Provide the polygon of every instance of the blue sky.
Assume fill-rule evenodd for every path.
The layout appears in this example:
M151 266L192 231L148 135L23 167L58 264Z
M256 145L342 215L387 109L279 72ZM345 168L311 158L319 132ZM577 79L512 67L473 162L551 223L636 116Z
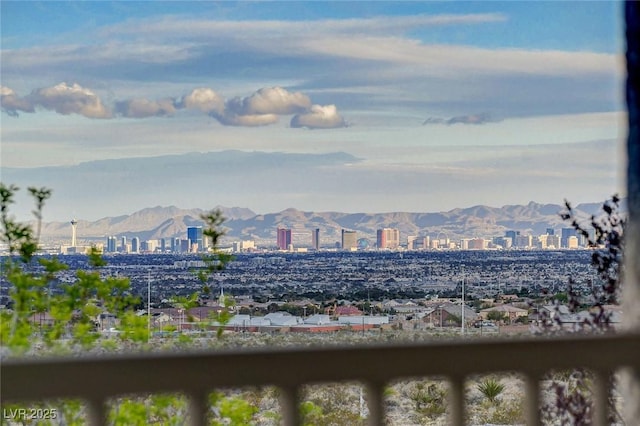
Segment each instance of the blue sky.
M613 2L369 2L18 2L2 1L1 8L2 161L3 181L15 180L21 185L57 183L50 214L61 219L72 214L89 219L132 212L147 203L208 208L198 200L268 212L292 207L309 210L376 211L436 211L477 204L498 205L529 202L598 201L621 189L620 163L625 114L621 86L624 74L621 4ZM157 157L228 150L272 153L255 158L275 164L271 174L262 164L239 165L224 176L234 182L261 182L260 196L242 196L243 186L231 185L234 191L212 190L210 195L168 188L169 177L160 173L156 179L133 178L119 190L92 199L89 186L83 200L73 200L81 185L95 185L80 163L107 159L103 179L120 173L115 160L132 157L150 160L136 164L136 173L148 177L157 174ZM282 161L279 153L304 155L319 159L308 173L299 174L299 166ZM321 155L344 151L354 160L326 164ZM289 168L300 175L292 192L280 180ZM56 180L63 168L77 171L74 184ZM195 170L187 170L181 179L221 178ZM24 168L39 168L30 179Z

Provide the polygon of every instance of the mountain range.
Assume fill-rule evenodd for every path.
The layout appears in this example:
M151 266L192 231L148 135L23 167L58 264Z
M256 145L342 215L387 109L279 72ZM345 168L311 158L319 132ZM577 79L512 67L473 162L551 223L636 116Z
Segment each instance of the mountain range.
M292 228L294 244L310 244L311 229L320 228L322 243L339 242L342 229L356 230L359 238L375 239L377 229L388 227L399 229L403 240L409 235L436 236L443 233L449 238L502 236L506 230L516 230L524 234L543 235L547 228L558 229L569 226L558 216L565 206L530 202L525 205L507 205L500 207L492 207L481 205L465 208L457 208L446 212L420 213L399 212L375 213L308 212L290 208L276 213L258 214L246 208L218 206L225 218L226 238L233 240L252 240L275 243L276 229L280 227ZM141 210L129 215L107 217L94 221L77 220L77 233L79 241L103 239L108 235L138 237L142 240L165 238L186 238L186 227L202 225L200 217L206 211L199 209L181 209L175 206L165 207L158 206ZM42 237L52 239L68 239L71 234L70 222L48 222L43 224ZM584 219L598 213L602 203L586 203L573 207Z

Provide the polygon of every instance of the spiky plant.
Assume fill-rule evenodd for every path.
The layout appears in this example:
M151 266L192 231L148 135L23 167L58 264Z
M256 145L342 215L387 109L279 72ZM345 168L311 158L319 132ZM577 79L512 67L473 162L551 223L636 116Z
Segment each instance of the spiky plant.
M482 393L484 397L492 403L495 403L498 396L504 391L505 387L503 384L496 380L491 378L489 378L480 382L477 386L478 390Z

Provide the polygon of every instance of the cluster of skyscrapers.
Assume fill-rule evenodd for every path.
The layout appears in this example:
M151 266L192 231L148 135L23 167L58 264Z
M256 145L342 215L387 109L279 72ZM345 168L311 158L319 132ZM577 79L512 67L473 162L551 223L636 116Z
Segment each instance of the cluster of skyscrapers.
M436 237L411 235L407 236L405 241L401 241L400 231L395 228L382 228L377 230L375 244L364 235L361 239L355 230L341 229L340 240L321 246L321 230L317 228L311 230L311 244L309 248L308 234L303 237L300 246L294 248L294 232L290 228L278 227L276 231L276 248L282 251L299 251L327 249L351 251L372 249L385 250L405 249L410 250L434 250L451 249L474 250L499 249L574 249L587 246L587 237L581 235L573 228L562 228L559 235L551 228L547 228L545 234L537 236L523 234L519 231L509 230L502 236L490 238L462 238L456 241L451 240L441 231ZM192 253L205 252L212 246L204 235L202 226L191 226L187 228L186 238L164 238L141 241L137 236L131 238L111 236L107 237L103 252L110 253L152 253L156 252L169 253ZM235 252L242 252L259 250L254 240L234 241L229 250ZM85 252L87 248L75 246L76 232L75 221L72 221L72 246L61 246L61 252L66 253ZM295 234L300 235L302 231Z
M336 244L335 248L351 251L362 249L372 248L367 238L358 238L358 232L354 230L341 229L341 241ZM394 228L385 228L377 230L376 246L374 247L380 249L397 249L401 247L400 236L399 230ZM278 228L276 233L277 237L276 245L279 250L293 250L293 233L291 229L285 228ZM316 250L320 250L320 229L316 228L311 231L311 249Z
M441 232L436 237L409 235L406 239L406 244L401 241L400 232L397 228L383 228L377 230L375 246L373 246L367 238L359 238L356 230L341 229L341 241L328 248L333 248L351 251L366 249L392 250L401 248L410 250L431 249L454 249L473 250L518 248L519 249L559 249L564 248L573 249L587 246L587 238L581 235L573 228L562 228L560 236L556 234L554 229L548 227L544 235L535 236L530 234L524 235L520 231L510 230L506 231L504 236L489 238L462 238L454 242ZM285 228L277 228L277 248L281 250L290 251L294 250L293 234L291 229ZM320 228L311 230L311 249L320 250Z

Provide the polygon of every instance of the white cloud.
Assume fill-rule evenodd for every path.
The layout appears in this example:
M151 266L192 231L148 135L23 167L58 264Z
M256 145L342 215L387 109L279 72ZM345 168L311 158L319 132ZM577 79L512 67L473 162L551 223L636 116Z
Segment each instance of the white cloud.
M0 86L0 103L2 110L6 112L9 116L18 117L18 111L27 112L33 112L35 111L34 107L29 100L20 97L11 89L5 86Z
M504 14L488 14L428 15L306 21L230 21L198 20L170 17L158 19L134 20L108 27L96 33L96 38L91 45L50 46L2 51L3 69L41 69L46 66L58 66L76 64L84 67L135 63L158 65L196 61L201 57L218 51L272 55L288 55L318 61L321 57L380 61L406 68L407 64L423 66L413 71L422 75L426 75L465 71L522 73L548 75L562 75L611 72L612 68L623 67L620 55L588 52L573 52L553 50L501 49L486 49L469 46L428 44L405 37L407 29L447 25L464 25L501 22L507 19ZM118 67L111 67L100 72L118 72ZM244 60L251 62L248 55Z
M112 114L102 103L99 97L93 92L75 83L70 85L64 82L52 87L38 89L32 92L28 97L29 101L33 104L49 110L53 110L60 114L66 115L73 114L78 114L90 118L111 118Z
M309 112L295 115L291 121L290 126L296 128L304 127L316 129L322 129L346 127L346 124L344 120L338 113L335 105L328 105L324 106L318 105L313 105Z
M383 16L367 18L339 19L328 19L308 21L257 20L241 21L187 20L176 17L164 17L160 19L147 19L114 25L104 29L101 35L109 37L124 35L136 35L143 38L152 38L169 34L177 34L183 39L222 37L267 37L296 35L301 36L334 33L352 34L357 33L375 33L404 32L412 28L452 25L465 25L487 23L502 22L507 19L506 15L498 13L487 13L485 14L460 14L397 16Z
M0 86L0 96L15 96L15 92L11 89L7 87L4 86Z
M137 98L116 103L116 112L124 117L133 118L142 118L173 115L176 111L175 102L173 99L164 99L153 101L142 98Z
M300 21L221 21L175 17L133 20L100 29L88 36L86 44L2 50L3 81L14 87L29 78L42 78L44 69L49 78L67 79L71 70L76 81L95 81L114 92L133 82L163 83L181 81L197 81L199 85L220 84L233 95L246 92L247 83L296 85L297 89L309 94L341 90L347 94L340 99L325 97L315 103L340 105L341 110L367 109L408 105L428 110L419 114L439 114L451 116L461 110L492 111L503 116L516 116L603 110L611 110L611 105L621 103L612 89L624 73L622 55L576 51L487 48L459 45L440 45L409 38L407 30L446 25L453 26L487 24L505 21L507 17L501 14L462 14L458 15L429 15ZM312 105L307 96L285 91L285 98L277 100L277 87L263 88L251 96L227 101L228 112L222 109L223 99L213 92L194 92L183 99L180 107L215 113L225 123L256 122L255 117L244 120L234 116L302 113ZM129 93L127 97L162 98L169 94L159 89L153 93ZM361 96L348 96L363 88L372 88ZM290 98L297 94L301 96L296 102Z
M18 98L13 90L1 85L2 109L10 115L17 116L18 111L35 112L34 106L39 106L65 115L75 113L90 118L111 118L115 115L130 118L142 118L168 116L174 115L178 109L196 109L206 113L226 126L252 127L265 126L278 122L280 115L287 115L299 112L291 121L293 127L326 128L345 127L345 122L337 113L335 105L321 106L312 104L308 96L300 92L290 92L280 87L261 88L248 97L236 97L225 103L224 98L210 88L198 88L193 90L179 101L172 98L153 100L138 98L115 102L113 113L103 105L98 96L90 90L75 84L60 83L56 86L34 90L27 98Z
M237 114L243 115L260 114L273 114L282 115L305 111L311 107L311 102L309 97L299 92L292 93L280 87L271 87L269 88L262 88L250 96L243 98L234 98L227 104L227 108Z
M423 66L413 71L422 75L445 75L449 72L464 72L475 70L480 72L519 73L546 75L562 75L600 73L611 73L612 69L622 72L623 61L621 55L601 53L552 50L508 49L490 49L459 45L447 45L429 44L403 36L409 29L447 25L464 25L503 22L508 18L500 13L482 14L394 16L353 19L333 19L309 21L237 21L189 20L173 17L114 25L105 30L104 35L114 37L125 34L140 38L139 44L153 44L171 35L173 44L185 45L179 52L194 52L191 48L199 45L211 48L222 47L226 50L249 51L264 54L290 55L312 59L337 57L349 59L380 61L406 68L406 65ZM177 51L172 55L165 55L166 60L172 60Z
M206 113L214 112L221 114L224 110L224 98L218 94L213 90L209 88L198 88L182 98L182 107L189 109L196 109Z
M472 72L499 74L531 74L547 76L553 75L568 76L591 74L611 74L614 70L621 74L623 65L623 55L588 52L578 52L550 50L504 49L490 49L467 46L425 44L416 40L397 37L364 36L348 38L330 36L322 39L312 39L304 41L305 48L310 52L344 58L375 61L394 65L401 68L398 72L427 76L449 76ZM382 72L389 72L385 67Z
M251 95L243 98L239 97L234 98L226 102L223 112L218 109L210 111L210 115L215 118L223 125L255 127L277 123L279 115L286 115L298 112L306 111L312 106L309 97L300 92L292 93L280 87L271 87L269 88L262 88Z
M274 114L256 114L240 115L227 111L221 114L216 113L212 113L211 116L217 119L223 125L252 127L263 126L273 124L278 121L278 115Z

